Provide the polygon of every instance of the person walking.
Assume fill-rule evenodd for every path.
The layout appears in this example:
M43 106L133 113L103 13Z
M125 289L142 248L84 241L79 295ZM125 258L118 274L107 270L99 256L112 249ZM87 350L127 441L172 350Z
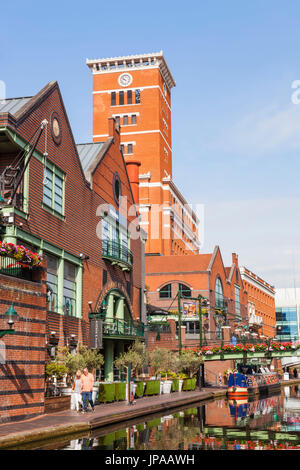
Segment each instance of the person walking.
M79 369L76 373L76 375L73 386L74 399L75 405L75 409L79 414L80 410L80 406L82 406L81 384L81 379L82 373Z
M88 368L84 368L82 376L81 374L81 393L83 405L83 413L88 411L87 410L87 400L88 400L91 406L93 412L94 410L94 404L92 398L92 393L94 382L94 376L88 370Z

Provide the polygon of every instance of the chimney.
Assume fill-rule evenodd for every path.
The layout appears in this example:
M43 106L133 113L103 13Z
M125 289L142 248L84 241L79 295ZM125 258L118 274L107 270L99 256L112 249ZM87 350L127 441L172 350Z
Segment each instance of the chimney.
M135 159L132 159L128 157L126 158L125 156L125 161L128 175L132 190L134 201L134 202L137 206L139 203L139 167L141 164L141 162Z
M238 268L238 255L236 253L232 253L232 261Z

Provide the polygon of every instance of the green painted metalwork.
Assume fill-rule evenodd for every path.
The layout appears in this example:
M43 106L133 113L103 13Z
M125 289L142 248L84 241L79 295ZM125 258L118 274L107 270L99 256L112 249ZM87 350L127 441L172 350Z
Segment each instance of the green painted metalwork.
M125 339L129 337L137 337L144 338L144 324L140 322L134 321L129 321L121 320L117 318L109 318L107 316L103 324L103 338L116 338Z
M133 262L133 256L131 250L127 248L124 244L110 240L102 240L102 257L114 261L119 262L126 265L127 267L131 267Z

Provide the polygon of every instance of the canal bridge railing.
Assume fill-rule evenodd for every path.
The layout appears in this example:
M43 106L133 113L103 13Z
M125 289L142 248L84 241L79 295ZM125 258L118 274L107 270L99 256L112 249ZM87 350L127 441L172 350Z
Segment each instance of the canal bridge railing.
M245 360L255 358L266 358L270 359L274 358L295 357L300 357L300 344L288 343L280 343L276 342L268 344L262 343L253 344L251 343L233 345L215 346L211 347L207 346L200 349L194 348L192 349L201 356L204 362L211 361L221 361L233 359L236 360Z

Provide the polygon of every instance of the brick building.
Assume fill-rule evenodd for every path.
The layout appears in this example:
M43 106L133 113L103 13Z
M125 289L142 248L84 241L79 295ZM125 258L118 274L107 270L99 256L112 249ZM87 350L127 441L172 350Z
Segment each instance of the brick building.
M10 99L4 100L0 106L0 180L1 202L0 206L2 233L0 239L16 244L21 244L42 254L47 260L47 320L44 340L47 344L48 358L61 346L66 345L71 349L81 343L86 345L90 343L89 315L92 311L101 317L102 351L105 356L105 379L110 380L114 378L113 359L135 339L144 337L143 323L145 314L143 303L144 279L143 254L144 250L143 231L138 227L135 203L124 158L120 149L120 130L114 119L109 120L108 137L102 142L76 145L57 82L51 82L33 97ZM129 226L139 230L139 237L130 237ZM127 202L130 212L122 212L120 206L123 199Z
M140 167L135 181L139 186L139 207L141 218L140 226L147 232L146 253L153 253L167 255L197 254L199 249L198 232L199 220L174 182L172 176L171 101L171 91L175 83L162 51L156 53L90 60L86 62L93 75L93 138L95 142L105 140L108 135L107 117L115 117L120 124L121 145L126 162L136 162Z
M27 419L44 412L45 370L45 362L46 352L45 345L46 323L46 273L44 267L35 271L31 280L12 277L4 274L0 274L0 330L8 330L6 311L12 303L18 315L13 326L16 333L3 336L0 340L0 423L12 420ZM1 258L1 272L5 270L2 261L6 258Z
M248 293L248 309L249 325L255 332L261 336L270 337L272 338L276 336L276 324L275 301L275 288L260 277L245 267L241 267L241 275L244 281L246 289Z
M206 298L210 304L202 308L203 345L222 340L223 334L221 329L225 326L230 326L233 333L238 323L247 323L247 312L248 296L240 273L237 254L232 254L232 264L229 268L224 266L220 250L217 245L213 253L190 256L146 256L146 280L148 312L153 321L172 320L176 322L176 330L178 330L178 303L177 298L178 290L185 298L181 301L182 347L199 346L199 317L198 302L187 298L196 298L200 295ZM178 339L174 336L173 342L178 349Z

